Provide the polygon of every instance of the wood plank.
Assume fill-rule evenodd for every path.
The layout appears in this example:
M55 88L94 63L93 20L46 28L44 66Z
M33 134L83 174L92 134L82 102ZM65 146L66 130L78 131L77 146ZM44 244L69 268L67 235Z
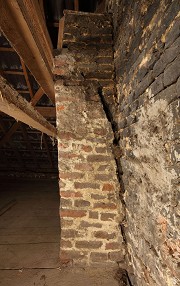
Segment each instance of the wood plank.
M0 245L1 260L0 261L0 269L16 269L21 268L19 269L26 268L55 268L59 266L58 255L59 243L38 243L36 244L26 244L4 245Z
M40 6L41 12L45 21L46 21L45 13L44 6L44 1L43 0L39 0L39 4Z
M0 9L1 13L0 22L0 27L2 31L13 47L16 51L23 59L26 65L33 75L36 80L53 103L55 102L54 86L53 82L52 69L52 60L53 62L52 47L49 43L48 32L45 26L45 22L43 25L43 17L37 6L37 1L27 0L8 0L4 1L0 1Z
M31 155L36 167L39 169L40 167L36 158L35 153L32 146L31 141L29 140L25 124L22 123L21 126L21 128L24 140L27 146L27 149L30 151Z
M15 50L13 48L9 47L0 47L0 52L15 52Z
M23 71L23 72L25 79L29 92L31 98L33 98L33 94L34 96L33 92L30 82L26 66L25 65L23 60L22 59L21 57L20 60L21 64Z
M5 70L0 71L4 74L15 75L23 75L23 71L13 71L7 70L9 71Z
M6 204L1 208L0 209L0 216L1 216L14 206L17 202L16 200L12 200Z
M79 11L79 0L74 0L74 9L75 11Z
M42 96L43 96L44 92L42 88L39 88L37 92L36 92L34 96L31 100L30 103L31 101L32 106L35 106L38 101L39 101Z
M19 127L21 123L19 122L15 122L11 127L5 134L3 138L1 139L0 144L0 148L9 141L11 137L16 131Z
M58 39L57 48L60 49L61 49L63 45L63 41L64 27L65 18L64 16L59 20L59 24Z
M59 21L57 22L47 22L48 27L52 27L59 28Z
M40 235L42 234L34 234L30 233L27 235L24 234L24 228L23 230L22 228L20 234L10 235L0 235L0 245L3 244L13 244L15 241L17 245L18 244L22 244L27 243L25 244L36 243L45 243L50 242L50 243L54 242L59 243L60 239L59 235L57 233L57 228L55 234L53 233L45 235L46 234ZM52 217L51 219L53 219ZM23 234L21 234L22 232ZM21 214L22 216L22 213ZM4 230L3 231L4 233Z
M15 132L18 129L19 125L19 121L18 123L16 122L12 125L10 129L7 131L3 121L0 118L0 127L4 134L5 134L1 141L0 142L0 147L1 147L6 143L8 142L8 143L13 151L16 157L19 162L20 167L24 170L26 169L26 167L23 160L22 159L20 152L14 146L12 142L10 142L9 141L11 137Z
M17 89L16 91L19 93L24 94L29 94L29 91L27 90L21 90Z
M48 118L52 117L55 118L56 116L56 111L55 107L35 107L35 111L36 109L43 117Z
M23 122L32 127L50 136L55 137L57 136L56 128L52 125L41 115L33 108L33 106L19 95L16 90L11 87L1 75L0 78L0 89L1 93L0 98L0 111L1 111L8 115L13 117L17 120Z
M43 135L43 141L47 154L48 158L51 168L53 168L53 162L51 154L47 143L46 136L47 135Z

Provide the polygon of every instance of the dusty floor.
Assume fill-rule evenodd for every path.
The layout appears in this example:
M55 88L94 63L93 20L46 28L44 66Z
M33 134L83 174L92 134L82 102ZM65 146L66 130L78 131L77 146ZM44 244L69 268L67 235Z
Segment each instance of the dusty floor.
M49 181L45 181L33 182L16 182L0 183L0 286L78 286L117 286L121 284L114 279L116 269L101 269L93 268L85 269L81 268L77 269L61 269L59 265L59 243L60 239L59 214L59 199L57 182Z

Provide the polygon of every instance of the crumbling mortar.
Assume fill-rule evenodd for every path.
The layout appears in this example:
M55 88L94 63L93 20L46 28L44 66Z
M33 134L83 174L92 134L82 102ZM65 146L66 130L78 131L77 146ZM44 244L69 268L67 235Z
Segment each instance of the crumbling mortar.
M127 252L127 241L125 232L126 222L126 213L125 215L126 205L123 197L124 191L125 193L122 177L123 174L121 165L120 160L121 154L121 150L119 142L120 142L120 137L118 133L118 127L117 123L113 120L113 117L105 100L103 96L102 89L101 85L98 89L98 93L104 110L107 118L111 125L112 131L113 131L114 139L111 146L114 157L114 158L116 165L116 172L119 184L120 184L119 198L121 202L123 207L123 211L124 217L122 221L120 222L119 227L119 228L121 232L124 243L125 249L126 254ZM126 273L127 279L130 286L132 286L127 272L125 269ZM117 151L118 149L120 152L119 151L117 155Z
M112 149L116 165L117 170L116 174L117 174L118 181L120 185L119 198L122 204L124 217L119 226L122 236L124 242L125 250L125 257L128 253L127 246L127 240L125 231L127 219L126 221L126 204L124 199L124 195L123 195L125 191L124 184L122 178L123 173L121 164L120 159L122 155L122 151L120 145L120 136L118 128L118 123L114 120L110 110L103 96L102 87L99 87L98 92L102 105L108 120L110 122L111 126L114 136L113 144L112 145ZM119 106L118 96L117 85L116 70L114 65L113 75L115 95L115 103L117 107L117 111ZM133 286L130 279L127 269L124 269L125 283L130 286ZM113 65L115 61L115 52L114 45L112 46L113 50ZM113 27L112 40L113 44L115 42L114 35L114 27ZM113 14L111 14L111 21L112 27L113 25L113 19L112 21ZM120 151L118 156L117 157L116 150Z

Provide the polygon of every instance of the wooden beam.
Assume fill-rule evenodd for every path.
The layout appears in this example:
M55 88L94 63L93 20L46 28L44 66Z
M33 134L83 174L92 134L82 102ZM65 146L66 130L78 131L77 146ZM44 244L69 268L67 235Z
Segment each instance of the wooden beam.
M0 111L1 111L10 116L11 116L17 120L23 122L32 127L50 136L55 137L57 136L56 128L52 125L41 115L33 108L33 106L19 95L16 90L11 87L1 75L0 77Z
M47 26L50 27L59 28L59 21L57 22L47 22Z
M13 71L9 70L2 70L0 71L4 74L15 75L24 75L23 72L24 71L15 71L11 70Z
M59 20L59 24L58 39L57 48L60 49L62 48L63 44L63 40L64 28L65 16L64 16Z
M56 111L55 107L43 107L37 106L39 107L35 107L35 111L36 109L43 117L47 118L54 117L55 119L56 115Z
M29 94L29 91L27 90L21 90L17 89L19 90L16 89L17 92L21 94Z
M52 72L53 55L52 54L52 45L45 24L38 2L33 0L0 0L0 9L1 13L0 22L0 28L13 47L19 55L23 59L25 64L34 76L36 80L53 103L55 102L54 88Z
M2 128L4 128L2 124L2 121L1 124L1 129L2 129L5 134L3 138L1 139L0 144L0 148L9 141L11 137L16 131L19 127L20 126L20 122L15 122L6 133L5 129L3 130Z
M39 3L42 15L43 15L44 20L46 20L44 6L44 1L43 0L39 0Z
M25 65L23 60L22 59L21 57L20 60L21 64L23 71L23 72L25 79L29 92L31 98L33 98L33 94L34 96L32 88L30 83L28 74L27 69Z
M5 168L8 168L10 164L9 163L8 157L7 159L4 153L4 150L0 149L0 152L1 164L2 162L4 167L5 165Z
M51 154L47 143L46 136L47 135L43 135L43 141L48 157L48 158L51 168L53 168L53 162Z
M0 124L0 126L2 130L5 135L5 139L3 136L4 139L4 144L7 143L10 145L16 157L19 162L20 166L25 170L26 167L19 151L13 144L14 143L10 141L10 137L14 134L17 129L15 128L19 127L18 125L16 126L13 125L10 129L11 131L9 132L8 130L9 136L6 136L7 131L6 128L6 127L3 121L1 119ZM6 143L5 141L6 139L7 141ZM15 124L18 122L13 123ZM0 142L1 144L1 140ZM3 142L3 139L2 140Z
M23 136L25 142L27 146L27 148L30 152L33 160L37 168L39 169L39 165L36 158L33 148L33 147L30 140L29 140L25 124L22 123L21 125L21 129Z
M15 50L13 48L9 47L0 47L0 52L15 52Z
M79 11L79 0L74 0L74 9L75 11Z
M43 96L44 92L42 88L39 88L32 99L31 98L31 102L32 106L35 106L38 101L39 101L42 96Z

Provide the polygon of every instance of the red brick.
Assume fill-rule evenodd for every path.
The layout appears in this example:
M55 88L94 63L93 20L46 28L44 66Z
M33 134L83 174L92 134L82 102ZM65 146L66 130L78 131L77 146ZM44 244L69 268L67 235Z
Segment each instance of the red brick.
M101 220L104 221L110 221L114 220L114 219L116 215L112 213L102 213L101 216Z
M79 192L67 191L61 191L60 193L61 197L68 198L80 197L78 198L82 197L84 196Z
M73 220L68 220L65 218L66 219L61 218L61 228L67 228L72 226L73 224Z
M103 185L102 191L114 191L115 189L114 185L107 183Z
M57 113L59 111L61 111L65 109L65 106L61 105L57 105L56 108Z
M73 180L76 179L80 179L84 177L84 174L82 173L72 172L68 172L66 173L60 172L60 178L65 179Z
M65 187L66 186L65 182L64 182L59 178L60 179L59 184L60 189Z
M58 143L58 148L61 149L67 149L69 146L69 144L65 143Z
M108 256L109 260L119 262L117 261L121 262L119 261L124 261L124 255L123 251L114 251L116 252L113 251L112 253L112 251L108 253Z
M108 181L112 179L112 175L108 174L97 174L93 177L95 177L95 180L106 181Z
M77 248L92 249L97 249L101 247L103 243L100 241L78 241L75 243L75 247Z
M92 151L92 147L90 146L82 145L81 149L86 152L91 152Z
M88 155L87 160L89 162L108 162L112 159L111 158L110 156L100 155Z
M79 101L79 99L75 97L66 96L60 95L58 95L58 99L60 102L64 101L71 102L75 102Z
M63 76L61 75L65 75L65 69L61 69L58 67L53 67L53 74L59 75Z
M96 219L98 219L99 215L98 212L89 211L89 218Z
M70 200L61 198L60 200L61 204L61 206L66 207L72 207L72 201Z
M86 207L90 206L90 202L85 200L76 200L74 203L75 207Z
M75 165L74 168L75 170L86 171L93 171L93 169L92 165L85 163L79 163Z
M75 238L77 236L78 232L76 230L72 229L62 229L61 232L61 237L64 238Z
M76 139L76 134L69 132L62 131L58 133L60 139L71 140L72 139Z
M96 194L91 194L91 198L95 200L99 200L104 199L107 197L105 196L104 196Z
M60 159L62 158L67 159L71 159L76 158L81 156L78 155L73 153L65 152L60 151L58 154Z
M111 243L106 243L105 249L108 250L119 250L121 246L120 243L116 242L109 242Z
M100 223L90 223L86 221L82 221L80 224L80 227L85 228L91 227L98 228L102 228L102 224Z
M64 261L64 263L68 262L67 263L73 260L74 259L82 259L86 257L88 253L89 252L82 251L76 250L78 251L72 250L62 250L61 248L60 255L60 260L63 264Z
M70 264L72 265L72 262L73 258L71 257L70 256L68 252L66 251L68 250L65 250L61 249L60 254L60 263L65 265Z
M111 203L107 203L99 202L98 203L94 203L94 208L110 209L116 209L117 208L116 204Z
M96 147L95 150L97 153L107 153L107 148L105 147Z
M75 182L74 185L75 188L78 189L99 189L100 187L100 185L95 183L87 182L81 182L83 183L79 182Z
M71 241L66 240L62 240L61 238L60 247L63 248L71 248L72 246L72 245Z
M105 136L107 134L107 130L102 128L98 128L94 129L94 134L99 135Z
M54 60L54 66L57 67L61 67L67 65L67 57L62 57L64 58L60 57L55 57Z
M98 232L94 232L94 237L104 239L110 240L108 239L114 239L115 235L115 233L109 233L105 231L96 231Z
M108 254L106 253L97 252L93 252L90 254L90 258L92 262L100 262L102 263L107 261L108 259Z
M109 168L109 165L101 165L98 169L98 171L104 171Z
M87 213L86 211L80 210L61 210L60 213L60 217L73 217L71 218L85 217Z

